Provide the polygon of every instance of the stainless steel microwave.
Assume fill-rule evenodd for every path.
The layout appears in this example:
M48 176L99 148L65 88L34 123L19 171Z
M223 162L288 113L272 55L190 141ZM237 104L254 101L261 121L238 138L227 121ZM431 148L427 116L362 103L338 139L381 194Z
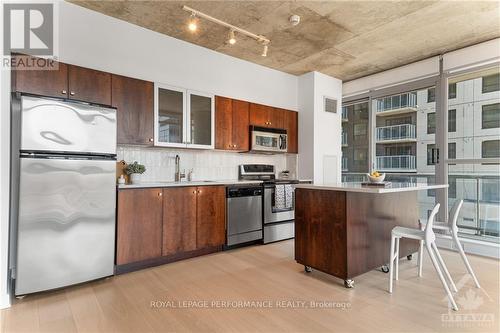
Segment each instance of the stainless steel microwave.
M250 152L263 153L287 153L287 133L285 129L278 129L262 127L254 126L250 126L251 143L251 147Z

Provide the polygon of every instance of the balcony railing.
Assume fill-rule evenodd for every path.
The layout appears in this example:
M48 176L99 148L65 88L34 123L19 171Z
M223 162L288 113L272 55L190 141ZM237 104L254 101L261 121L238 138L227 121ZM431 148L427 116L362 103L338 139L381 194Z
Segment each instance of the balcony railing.
M347 171L348 169L348 161L347 157L343 157L342 160L342 171Z
M346 132L342 132L341 141L342 146L347 146L347 134Z
M395 155L393 156L376 156L376 169L380 171L416 171L416 157L413 155Z
M382 141L410 140L416 139L416 126L412 124L401 124L403 125L398 125L381 127L377 127L376 135L377 141L381 142Z
M416 92L410 92L401 94L394 95L382 98L376 100L376 113L392 111L400 109L413 108L417 108L417 96Z
M342 121L348 121L348 115L347 117L348 112L347 111L347 107L343 106L345 107L342 107Z

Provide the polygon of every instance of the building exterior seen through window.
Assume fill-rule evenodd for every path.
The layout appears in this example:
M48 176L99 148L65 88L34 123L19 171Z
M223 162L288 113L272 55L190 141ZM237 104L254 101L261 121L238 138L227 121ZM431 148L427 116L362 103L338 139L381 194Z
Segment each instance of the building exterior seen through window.
M342 147L342 163L343 181L363 181L365 177L364 173L375 170L386 173L389 181L423 181L434 182L435 166L432 162L432 149L436 147L436 91L434 86L429 88L343 105L342 130L346 139ZM500 87L498 69L496 73L475 76L469 75L449 83L448 92L448 156L439 156L450 160L492 158L500 158ZM500 165L486 162L466 164L448 161L448 188L449 208L458 199L464 199L463 211L459 223L461 232L467 236L476 237L499 243L500 227ZM435 200L435 191L426 191L419 194L421 217L425 218L428 210L432 210Z

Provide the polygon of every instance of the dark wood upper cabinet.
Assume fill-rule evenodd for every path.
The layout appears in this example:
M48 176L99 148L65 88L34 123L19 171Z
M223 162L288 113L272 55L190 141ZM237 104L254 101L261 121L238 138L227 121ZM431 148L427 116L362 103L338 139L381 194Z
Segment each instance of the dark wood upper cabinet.
M273 128L284 128L284 110L260 104L250 103L250 125Z
M286 128L285 123L285 114L287 111L283 109L277 108L272 108L269 113L269 124L268 126L272 128L277 128L282 129Z
M284 127L287 131L288 145L287 149L288 153L298 153L298 112L293 111L283 110L284 114Z
M216 131L215 147L216 149L229 150L233 149L232 136L233 117L232 104L233 99L219 96L215 96L215 133Z
M12 70L12 91L24 92L45 96L67 98L68 96L68 65L54 61L51 69L45 68L38 69L23 70L21 64L19 70ZM31 63L37 64L37 58L25 55L13 55L13 57L17 63L22 62L26 64Z
M245 101L233 100L232 105L232 143L235 150L245 151L249 149L249 107L250 103Z
M117 108L117 144L153 145L154 121L154 108L153 104L154 84L150 82L112 74L111 83L112 90L111 95L111 105Z
M167 188L163 189L163 240L162 255L165 256L183 252L192 251L196 249L197 221L196 223L197 215L196 211L197 197L197 187L183 187L181 188Z
M244 151L249 149L249 103L244 101L237 100L224 97L216 96L216 142L215 147L216 149Z
M68 86L69 98L82 101L106 105L111 105L111 74L91 69L70 65L68 71Z
M196 211L197 215L197 249L216 246L222 246L225 242L225 186L206 186L197 188L198 195Z
M267 106L259 104L251 103L250 104L250 111L249 113L250 125L265 127L269 127L269 118L270 110L271 108Z
M116 260L118 265L121 265L154 258L161 256L162 252L162 216L163 206L162 202L163 194L162 189L130 189L118 191L117 228L117 249Z

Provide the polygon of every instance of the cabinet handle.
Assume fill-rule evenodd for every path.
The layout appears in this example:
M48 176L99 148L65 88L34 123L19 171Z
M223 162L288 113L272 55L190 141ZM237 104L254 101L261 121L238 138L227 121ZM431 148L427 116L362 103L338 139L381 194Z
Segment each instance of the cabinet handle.
M198 190L197 193L200 194L201 192L201 190Z
M193 191L193 194L196 194L197 191L195 191L197 190Z
M235 148L238 146L235 144L232 146Z
M67 91L63 89L61 92L61 94L67 94Z
M230 144L227 146L230 148L233 146Z
M153 142L154 141L153 138L149 138L149 142Z
M162 196L162 192L159 192L158 195L160 198Z
M75 92L74 91L70 91L70 95L73 96L75 95Z

